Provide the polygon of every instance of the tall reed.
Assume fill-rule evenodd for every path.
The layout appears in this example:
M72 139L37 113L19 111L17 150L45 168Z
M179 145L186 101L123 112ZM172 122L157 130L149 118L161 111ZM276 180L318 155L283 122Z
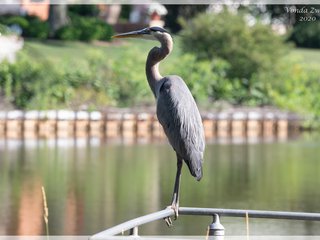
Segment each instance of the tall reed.
M47 240L49 239L49 233L48 218L49 214L48 209L46 196L45 189L42 185L42 192L43 200L44 214L43 216L44 218L46 229Z

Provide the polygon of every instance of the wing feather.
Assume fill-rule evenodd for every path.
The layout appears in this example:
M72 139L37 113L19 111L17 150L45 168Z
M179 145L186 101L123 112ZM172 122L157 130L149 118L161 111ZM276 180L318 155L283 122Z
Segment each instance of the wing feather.
M170 76L164 78L157 97L157 116L171 145L179 156L184 159L189 168L191 174L199 180L202 178L202 171L203 155L205 147L204 132L200 114L194 99L188 88L182 79L177 76Z

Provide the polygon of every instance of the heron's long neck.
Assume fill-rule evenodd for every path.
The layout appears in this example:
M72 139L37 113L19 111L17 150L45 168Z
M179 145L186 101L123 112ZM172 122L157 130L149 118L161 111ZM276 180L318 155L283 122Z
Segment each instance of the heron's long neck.
M159 65L160 61L164 59L167 55L169 55L172 50L173 46L173 43L170 35L168 35L159 40L161 44L161 47L155 47L150 50L146 63L146 74L149 85L155 97L157 97L157 88L158 84L162 78L162 77L159 71Z

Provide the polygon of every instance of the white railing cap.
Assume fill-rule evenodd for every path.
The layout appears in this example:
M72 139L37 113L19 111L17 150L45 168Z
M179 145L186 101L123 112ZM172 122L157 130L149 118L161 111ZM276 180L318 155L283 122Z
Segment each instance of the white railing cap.
M276 115L276 117L277 119L286 120L288 119L288 114L284 112L278 112Z
M45 110L46 118L52 120L56 120L57 119L57 115L58 115L56 110L47 110L46 112Z
M20 110L11 110L13 111L8 111L7 114L7 119L22 119L24 116L24 112Z
M137 119L140 120L146 120L151 119L152 115L153 114L145 113L138 113L137 115Z
M218 119L221 120L226 120L230 118L230 117L229 113L225 112L219 112L217 116Z
M236 112L232 114L232 119L235 120L245 120L247 118L247 114L244 112Z
M6 119L7 114L8 113L4 111L0 111L0 121L2 118L2 120Z
M202 119L206 119L213 120L217 119L217 115L218 116L216 113L210 112L205 112L201 113L201 115Z
M122 114L120 113L107 113L106 118L109 120L121 120L122 118Z
M253 120L261 120L263 118L263 114L260 112L254 111L252 111L248 113L248 119Z
M98 111L94 111L90 113L90 120L97 121L101 120L103 117L102 118L102 113Z
M57 113L57 118L60 120L75 120L76 115L75 112L68 110L58 110Z
M276 116L275 115L273 112L268 112L264 114L265 119L269 119L270 120L275 119Z
M89 113L86 111L78 111L74 114L76 115L76 119L79 120L88 120L89 118Z
M25 119L30 120L34 120L38 119L40 114L39 111L35 110L32 110L25 112L24 117Z
M135 114L131 113L124 113L122 116L123 119L126 120L131 120L135 119Z

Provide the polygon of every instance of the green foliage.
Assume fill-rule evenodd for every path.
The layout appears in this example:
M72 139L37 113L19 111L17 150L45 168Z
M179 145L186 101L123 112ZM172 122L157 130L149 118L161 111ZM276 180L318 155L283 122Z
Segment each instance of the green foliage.
M47 22L41 21L38 17L34 16L26 16L27 21L28 19L29 25L28 27L24 29L23 35L27 37L35 38L40 39L46 39L48 38L49 30L49 26Z
M106 90L105 81L106 74L100 70L108 71L101 64L99 65L88 57L89 60L83 64L72 63L68 64L63 68L56 66L50 62L43 61L31 61L26 55L20 54L19 59L15 64L11 64L4 62L0 64L0 91L3 92L7 99L17 107L23 109L34 108L41 109L67 107L77 108L84 105L91 108L91 105L100 106L108 104L109 100L105 95ZM83 89L86 90L84 95ZM77 66L76 68L72 66Z
M166 7L168 11L167 15L165 17L166 27L169 28L172 33L174 33L179 32L182 28L181 23L180 25L179 21L181 18L187 19L191 19L198 14L205 11L207 9L209 5L205 5L195 4L189 5L185 4L179 5L175 5L169 4L171 5L166 5Z
M183 50L195 54L200 59L208 59L221 58L230 63L230 68L227 76L234 78L243 78L250 79L252 75L262 70L269 69L272 64L283 55L285 47L281 38L277 37L267 25L257 24L251 27L247 25L243 16L233 14L225 11L218 14L200 14L189 23L182 32L182 46Z
M7 25L7 26L16 25L20 26L23 29L25 29L29 27L29 23L27 19L25 17L19 16L4 16L0 21Z
M113 36L113 31L112 27L103 21L97 18L93 17L85 17L74 15L71 18L71 23L57 30L55 38L63 40L79 40L88 42L94 40L103 40L110 41L112 34Z
M113 34L113 28L109 25L100 19L96 17L91 17L96 15L94 12L95 6L83 6L72 6L70 16L71 23L58 29L54 36L58 39L65 40L79 40L89 42L93 40L101 40L110 41L111 37ZM49 27L48 22L42 21L36 16L30 16L0 16L0 23L1 23L7 26L18 25L22 30L22 36L31 38L42 39L47 39L49 35ZM83 16L76 14L81 14L85 16Z
M68 12L72 14L75 14L81 16L89 16L93 17L98 16L99 12L99 10L97 6L95 5L80 5L74 4L76 5L69 5L68 8Z
M44 63L31 61L25 56L20 56L20 60L16 64L11 64L4 62L0 64L0 88L5 94L9 101L19 108L27 108L34 105L41 109L47 107L56 107L58 102L65 101L67 98L67 92L61 89L64 79L60 76L50 67L45 65Z
M193 95L197 101L207 101L208 99L213 100L220 100L224 98L229 87L231 86L225 83L228 82L226 79L226 72L229 66L228 63L223 60L219 59L213 60L215 61L201 60L199 61L194 55L190 54L183 54L165 69L165 73L166 72L181 76L184 80L188 86Z
M73 26L69 25L68 25L60 28L56 31L55 36L57 39L64 40L76 40L80 39L81 31L81 30Z
M223 59L229 65L224 83L226 86L221 97L235 104L248 104L252 105L265 104L269 102L267 91L264 84L260 81L259 76L264 72L272 71L273 67L289 48L283 43L283 39L273 33L270 27L258 23L252 26L249 26L242 15L236 15L227 11L224 11L218 14L200 14L189 22L184 24L185 26L182 32L182 48L185 52L189 52L197 56L198 59L212 60L217 59Z
M309 120L306 124L310 127L319 127L320 113L320 73L319 69L304 69L298 61L294 59L287 59L278 65L273 73L273 76L267 76L268 80L269 80L268 87L269 92L274 104L282 108L303 114L304 115L309 117Z
M0 23L0 36L3 35L11 35L12 33L12 32L7 26Z
M117 57L112 63L111 67L113 71L111 83L110 88L111 93L116 102L118 102L120 106L132 106L148 102L152 99L152 94L150 90L145 76L145 72L144 68L145 64L145 58L137 48L133 47L134 48L129 48L124 52L119 54Z
M49 29L48 23L40 20L38 17L34 16L11 16L7 15L5 16L1 16L0 19L0 23L1 23L8 26L17 25L22 28L22 36L27 37L41 39L45 39L48 37Z
M289 39L290 40L294 42L298 47L315 48L320 48L320 24L319 20L314 22L302 22L294 26L292 33Z
M132 5L122 5L121 11L120 14L120 19L125 20L129 20L130 16L130 13L132 9Z

